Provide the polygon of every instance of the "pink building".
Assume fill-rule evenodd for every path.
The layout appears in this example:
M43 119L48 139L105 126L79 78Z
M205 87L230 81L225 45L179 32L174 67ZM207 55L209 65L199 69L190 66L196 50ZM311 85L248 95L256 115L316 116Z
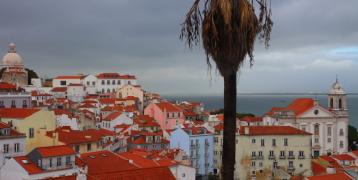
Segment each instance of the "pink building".
M184 119L183 110L177 106L169 102L161 102L159 103L152 103L147 106L144 110L144 114L154 118L159 124L160 125L162 129L174 129L177 125L182 124L184 123Z

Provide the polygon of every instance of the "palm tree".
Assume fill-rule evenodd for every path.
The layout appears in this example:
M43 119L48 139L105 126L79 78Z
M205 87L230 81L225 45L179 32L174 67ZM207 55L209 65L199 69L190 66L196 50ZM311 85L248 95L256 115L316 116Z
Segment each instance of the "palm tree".
M235 155L236 119L236 101L237 93L236 89L237 85L237 72L248 55L250 66L253 66L253 55L254 45L257 35L268 48L272 26L270 0L236 0L194 0L194 3L186 15L181 31L180 37L190 48L201 43L205 51L208 66L211 68L211 59L215 62L217 68L224 80L224 137L222 163L223 165L221 173L223 179L234 179ZM255 11L259 11L257 15Z

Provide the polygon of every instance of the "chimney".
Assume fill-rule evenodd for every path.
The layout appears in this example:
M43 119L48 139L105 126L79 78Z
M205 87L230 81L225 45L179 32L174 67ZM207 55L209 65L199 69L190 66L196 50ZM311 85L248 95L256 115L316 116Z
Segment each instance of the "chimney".
M130 164L134 164L133 160L131 159L128 160Z
M244 133L245 135L249 135L249 127L244 127Z

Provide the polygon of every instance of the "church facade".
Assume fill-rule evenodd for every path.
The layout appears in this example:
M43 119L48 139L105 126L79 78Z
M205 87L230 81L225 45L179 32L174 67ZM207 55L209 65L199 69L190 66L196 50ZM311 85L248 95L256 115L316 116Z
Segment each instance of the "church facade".
M2 60L2 69L4 69L1 80L3 82L14 84L20 87L24 87L28 85L28 73L25 68L23 64L23 60L21 56L17 53L16 49L16 45L14 43L10 43L8 52L4 56Z
M319 104L317 100L310 98L300 98L295 100L286 107L274 107L268 112L267 112L263 118L264 125L287 125L295 127L305 131L311 133L312 154L315 158L321 155L339 154L348 152L348 131L349 117L347 103L347 95L338 81L337 79L336 81L332 86L328 94L328 105L325 107Z

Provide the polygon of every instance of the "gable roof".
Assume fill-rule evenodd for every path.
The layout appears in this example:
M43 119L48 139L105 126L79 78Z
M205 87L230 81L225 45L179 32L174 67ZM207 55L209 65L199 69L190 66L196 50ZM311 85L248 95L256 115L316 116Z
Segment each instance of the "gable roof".
M182 112L182 110L180 108L173 104L169 102L159 102L161 103L156 103L156 104L162 111L171 112Z
M115 111L117 112L113 112L105 117L103 120L106 121L112 121L119 117L122 113L123 112L119 112Z
M39 111L40 111L40 109L30 108L1 108L0 111L0 117L5 118L23 119L24 119L31 116Z
M311 135L311 134L305 131L289 126L241 126L239 130L240 135L246 135L252 136L259 135ZM248 133L247 134L245 133L245 129L248 129Z
M314 107L315 105L315 100L311 98L299 98L297 99L296 99L290 104L286 107L273 107L270 111L265 114L268 115L273 115L275 112L280 111L290 111L294 112L295 116L298 116L302 114L308 110Z
M337 173L335 174L328 174L315 176L307 177L308 180L323 180L321 179L328 180L352 180L354 179L345 173Z
M58 76L53 79L81 79L85 76L77 75L68 75L70 76L66 75L68 76L64 75L65 76Z
M65 145L60 145L62 146L53 146L43 147L39 147L33 150L36 151L41 155L41 156L45 158L49 157L62 156L71 155L75 155L75 151L71 148L70 147Z
M33 162L25 156L17 156L19 157L14 157L14 159L24 170L28 172L28 174L38 174L43 172L44 171L40 168Z

